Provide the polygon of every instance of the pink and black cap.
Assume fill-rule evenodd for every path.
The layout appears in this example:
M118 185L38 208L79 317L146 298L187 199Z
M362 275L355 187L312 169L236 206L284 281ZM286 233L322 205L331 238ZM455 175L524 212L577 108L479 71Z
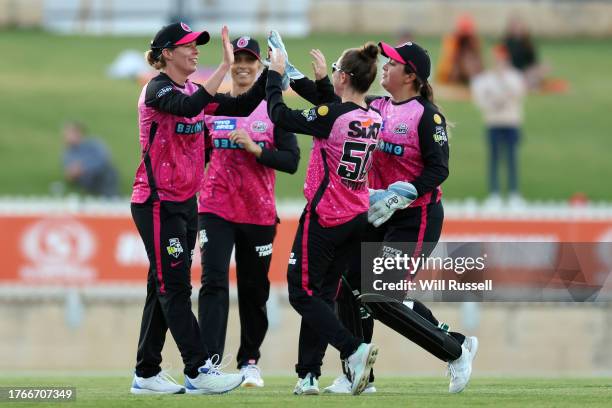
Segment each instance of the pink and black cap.
M383 42L379 42L379 46L383 55L391 59L407 66L420 78L426 81L430 75L431 67L431 62L427 51L415 43L409 42L393 47Z
M247 52L253 55L259 60L260 58L260 48L258 42L254 39L250 37L246 36L241 37L237 38L232 41L233 49L234 54L241 52Z
M158 58L164 48L172 48L195 41L197 45L202 45L207 43L210 39L209 33L205 31L197 32L192 31L186 23L178 22L162 27L151 42L150 48L154 51L156 59Z

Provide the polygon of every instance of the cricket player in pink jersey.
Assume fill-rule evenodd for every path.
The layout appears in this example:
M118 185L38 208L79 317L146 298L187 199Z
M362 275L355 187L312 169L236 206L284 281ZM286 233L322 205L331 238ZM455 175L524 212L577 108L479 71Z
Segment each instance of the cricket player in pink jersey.
M430 73L430 60L427 52L417 44L411 42L395 47L379 42L381 53L389 59L383 67L382 86L390 93L390 97L365 97L369 104L380 111L384 122L369 178L371 191L369 217L371 224L363 240L370 242L380 242L382 246L393 248L393 243L403 243L402 249L414 257L427 256L432 252L440 237L444 215L441 200L442 191L440 186L448 175L448 141L445 118L433 102L433 91L427 80ZM350 266L338 298L338 311L342 321L351 332L369 342L373 332L373 317L419 345L441 360L447 362L450 376L449 392L458 393L466 387L471 375L473 359L477 351L479 341L474 337L467 337L457 332L448 332L448 326L441 323L423 303L415 300L400 302L370 302L365 308L353 296L360 289L361 259L358 251L351 259ZM318 50L312 50L316 82L311 81L293 68L290 74L292 88L313 103L331 102L339 99L328 77L324 55ZM350 393L349 376L341 375L324 391L332 393ZM365 392L375 392L373 372ZM282 39L271 36L272 42L282 43Z
M162 72L143 87L138 103L140 138L142 158L136 173L131 203L132 216L145 245L150 264L147 283L147 295L142 319L135 374L131 389L133 394L163 394L178 393L215 394L229 391L239 386L244 378L241 374L225 374L220 371L218 357L210 354L203 345L197 321L191 309L191 285L190 270L197 232L197 209L196 194L200 188L204 169L204 108L208 107L211 114L228 115L249 115L259 104L265 95L264 82L255 85L249 93L236 98L215 93L233 61L232 46L229 41L227 26L222 29L223 61L203 86L191 82L188 78L196 69L199 53L197 47L210 41L208 32L195 32L185 23L179 22L164 27L156 34L146 55L148 63ZM160 368L162 350L168 328L176 343L184 361L185 387L179 385Z
M363 342L348 331L337 318L333 307L342 272L346 269L351 252L358 250L362 234L367 224L368 196L367 177L382 122L380 114L366 105L364 97L375 77L378 49L375 44L369 43L360 48L346 50L334 65L333 85L336 92L341 98L341 102L322 105L301 111L289 109L283 102L281 86L285 65L284 55L277 49L273 49L266 90L269 116L275 124L288 130L314 136L312 150L304 187L307 204L301 217L290 257L287 275L290 303L302 317L300 332L298 363L296 369L299 378L294 390L295 394L319 394L318 379L321 373L322 360L328 343L339 350L341 359L346 360L353 394L360 394L368 383L369 373L378 353L378 347Z
M205 116L207 142L210 148L210 159L198 200L200 245L202 265L202 284L199 295L199 320L202 340L211 354L223 355L226 336L229 305L229 267L232 250L235 245L236 270L241 333L237 357L238 367L245 376L243 387L263 387L264 383L258 364L260 349L268 328L266 305L269 296L270 282L268 278L274 237L278 220L275 202L275 170L294 173L299 164L299 149L295 135L273 124L268 117L266 101L262 101L249 117ZM231 97L243 94L252 87L261 68L259 43L254 39L244 36L233 40L234 62L231 67L232 83Z

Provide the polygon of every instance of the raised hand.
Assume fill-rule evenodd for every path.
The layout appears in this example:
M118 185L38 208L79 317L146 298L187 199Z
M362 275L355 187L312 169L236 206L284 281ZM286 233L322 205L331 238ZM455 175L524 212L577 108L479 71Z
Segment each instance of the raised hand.
M269 69L277 72L282 75L284 75L285 71L286 59L285 55L281 50L277 49L272 49L270 56L270 65Z
M314 75L316 80L320 80L327 76L327 65L325 57L323 53L318 49L313 49L309 52L313 59L312 64Z
M234 63L234 58L233 47L229 39L229 31L228 27L224 25L221 31L221 35L223 50L223 64L229 66Z

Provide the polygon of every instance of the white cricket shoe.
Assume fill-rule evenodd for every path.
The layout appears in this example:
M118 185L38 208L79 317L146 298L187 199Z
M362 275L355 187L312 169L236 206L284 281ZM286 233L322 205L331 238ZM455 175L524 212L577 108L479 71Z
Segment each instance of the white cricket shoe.
M219 358L216 354L212 359L207 360L205 365L198 369L199 373L196 378L191 378L185 375L185 384L186 392L192 394L220 394L228 392L240 386L245 377L241 374L226 374L221 371L221 366L218 362Z
M135 375L134 376L130 392L133 394L141 395L160 394L181 394L185 393L185 388L177 383L169 374L164 371L160 371L157 375L146 378Z
M472 364L478 349L478 339L475 337L466 337L462 345L462 355L457 359L448 363L448 374L450 374L449 393L458 393L464 390L470 379L472 371Z
M362 343L358 348L346 361L346 367L351 380L351 393L354 395L358 395L364 391L368 384L370 371L374 363L375 363L378 352L378 347L372 344Z
M309 372L303 379L299 377L293 392L296 395L319 395L319 386L318 379Z
M244 380L241 387L264 387L264 381L262 377L261 378L261 373L260 369L257 365L253 364L249 364L240 368L240 373L244 376Z
M345 376L347 375L342 374L334 380L332 384L324 389L324 393L339 394L351 394L351 384L350 380ZM365 394L376 393L376 388L373 382L369 382L363 392Z

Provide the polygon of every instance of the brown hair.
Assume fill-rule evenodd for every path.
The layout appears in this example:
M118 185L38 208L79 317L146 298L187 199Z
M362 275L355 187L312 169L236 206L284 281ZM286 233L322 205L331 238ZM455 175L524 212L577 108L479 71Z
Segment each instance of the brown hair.
M415 83L415 88L421 97L427 100L435 106L434 99L433 90L430 84L427 80L424 80L416 74L412 68L407 64L404 67L404 72L407 74L414 73L416 78Z
M379 54L379 49L377 45L372 42L368 42L361 47L346 50L343 55L340 62L340 69L349 75L350 80L350 84L357 92L366 93L376 77L377 71L377 58Z
M166 62L162 54L160 53L158 58L155 58L155 56L153 50L149 50L145 52L145 58L149 65L151 65L154 69L159 70L166 67Z

